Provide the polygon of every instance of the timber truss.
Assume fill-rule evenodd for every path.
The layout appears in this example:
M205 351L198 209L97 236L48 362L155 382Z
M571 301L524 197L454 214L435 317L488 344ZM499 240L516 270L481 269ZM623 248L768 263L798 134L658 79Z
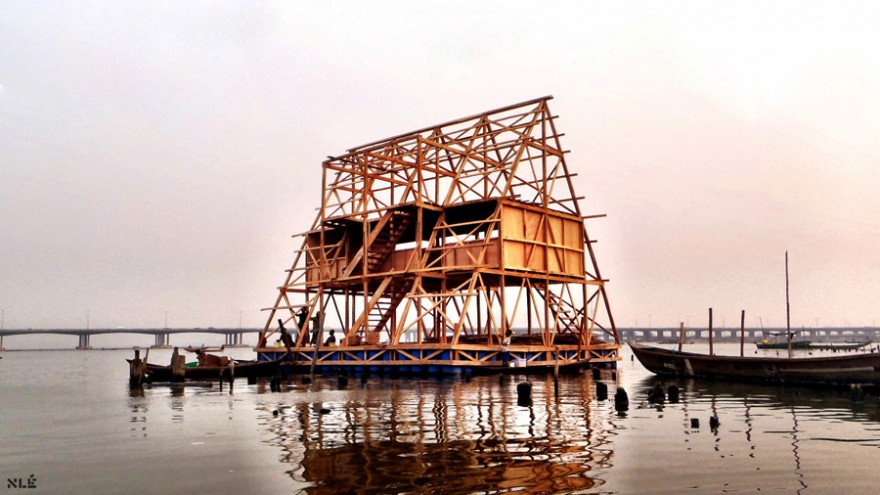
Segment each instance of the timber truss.
M292 361L363 365L373 362L499 367L504 353L522 365L565 365L618 360L619 340L598 266L569 173L553 116L545 97L358 146L323 162L323 187L320 210L310 230L301 235L303 240L265 325L257 350L269 358L282 323L295 336ZM329 329L336 329L336 347L321 345ZM501 344L510 329L513 342L502 351ZM305 321L313 321L313 331L298 328Z

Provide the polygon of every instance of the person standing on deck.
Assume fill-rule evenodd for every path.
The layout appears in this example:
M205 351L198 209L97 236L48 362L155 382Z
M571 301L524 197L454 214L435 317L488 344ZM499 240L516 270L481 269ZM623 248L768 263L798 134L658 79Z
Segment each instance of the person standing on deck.
M512 332L509 328L502 340L501 347L501 356L503 364L506 366L509 364L510 358L510 349L509 349L512 338Z
M297 313L297 321L298 331L303 335L302 340L303 338L302 345L304 346L308 346L310 341L310 336L306 325L308 314L308 308L303 305Z
M280 328L281 335L281 339L285 347L289 349L289 348L294 347L294 343L291 336L282 325Z

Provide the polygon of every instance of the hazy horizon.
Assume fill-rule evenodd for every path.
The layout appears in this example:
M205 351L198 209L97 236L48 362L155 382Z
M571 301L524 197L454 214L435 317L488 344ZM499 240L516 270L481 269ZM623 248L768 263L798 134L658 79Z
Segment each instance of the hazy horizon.
M521 2L448 2L442 9L403 2L211 2L50 2L9 0L0 4L0 300L4 328L160 327L203 327L262 327L299 242L290 236L309 229L320 201L321 160L357 145L548 94L559 128L583 213L608 217L587 222L617 327L705 326L712 306L716 326L738 327L742 309L749 327L785 327L784 252L790 253L792 327L876 326L880 296L880 111L880 34L874 25L880 7L870 3L739 2L728 4L697 2L562 2L543 5Z

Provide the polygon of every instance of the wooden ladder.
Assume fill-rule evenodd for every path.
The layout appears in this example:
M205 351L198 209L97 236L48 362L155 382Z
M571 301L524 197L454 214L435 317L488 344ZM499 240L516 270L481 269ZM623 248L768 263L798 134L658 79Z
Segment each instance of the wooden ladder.
M390 321L401 301L405 298L412 288L414 283L414 277L393 276L392 280L382 297L374 306L368 317L368 326L366 331L380 332L385 328L386 324Z
M568 301L563 299L548 289L546 292L550 309L558 323L559 321L558 333L571 333L576 335L580 335L581 325L581 319L584 313L583 309L577 309Z

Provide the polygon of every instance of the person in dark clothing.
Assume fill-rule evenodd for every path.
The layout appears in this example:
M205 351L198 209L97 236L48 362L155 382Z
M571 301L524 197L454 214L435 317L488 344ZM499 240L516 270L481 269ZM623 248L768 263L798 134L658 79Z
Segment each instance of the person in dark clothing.
M291 336L282 325L280 329L281 333L281 339L283 343L284 347L291 348L289 347L294 347L294 343Z
M303 332L307 330L305 327L308 315L308 308L305 306L298 311L297 316L298 317L297 324L300 332Z
M336 340L333 329L329 330L329 335L327 339L325 340L324 345L328 346L336 344Z

